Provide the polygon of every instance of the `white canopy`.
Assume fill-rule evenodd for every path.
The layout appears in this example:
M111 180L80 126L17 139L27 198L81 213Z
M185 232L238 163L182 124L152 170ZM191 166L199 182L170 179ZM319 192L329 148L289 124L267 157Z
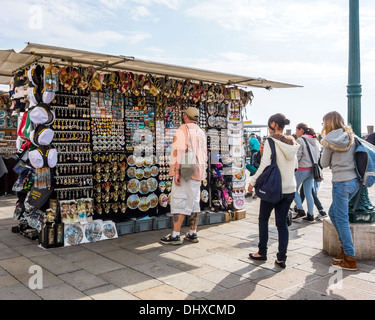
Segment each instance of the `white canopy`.
M300 87L302 86L272 81L260 78L254 78L243 76L204 70L141 60L130 57L110 55L60 47L44 45L40 44L28 43L26 47L18 53L13 50L0 50L0 84L8 84L11 78L15 72L34 63L47 65L51 61L59 65L67 65L72 62L74 65L89 66L93 66L100 71L112 71L121 70L136 73L150 74L158 76L163 76L167 75L171 78L180 79L187 79L212 83L228 85L238 85L264 88L268 89L275 88L287 88Z

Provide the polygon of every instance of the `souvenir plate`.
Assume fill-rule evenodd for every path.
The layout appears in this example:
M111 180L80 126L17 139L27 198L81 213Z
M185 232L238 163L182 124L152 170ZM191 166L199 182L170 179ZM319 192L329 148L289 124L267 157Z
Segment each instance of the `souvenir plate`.
M156 166L152 166L151 169L151 174L154 178L155 177L159 174L159 168Z
M208 108L207 106L208 113L212 116L213 116L217 115L218 109L216 104L214 103L209 103Z
M141 196L140 201L138 206L139 210L143 211L143 212L148 210L150 207L150 199L149 201L148 197L142 197Z
M111 222L104 222L103 225L103 229L102 227L104 237L105 237L109 239L117 238L117 233L116 226Z
M233 197L233 202L234 200L233 204L234 208L238 210L243 209L245 206L245 200L243 196L239 196L241 197Z
M227 125L226 122L226 118L224 117L218 117L220 116L216 117L215 124L216 127L220 128L225 129Z
M135 178L136 170L134 167L129 167L127 171L127 173L128 177L132 179L133 178Z
M149 186L148 185L147 180L144 180L140 181L140 183L139 192L143 195L144 195L150 192L149 190Z
M157 164L157 158L154 154L152 157L152 164L155 165Z
M150 203L150 208L155 208L158 204L158 196L154 194L150 194L148 197L148 199Z
M139 180L135 179L131 179L128 183L127 188L130 193L137 193L139 190L140 184Z
M0 119L2 119L6 117L7 116L7 112L5 110L1 110L0 113Z
M64 236L66 245L77 245L81 243L83 239L83 231L81 227L76 225L65 225Z
M91 242L95 242L100 240L102 236L102 228L100 223L94 221L90 223L85 226L85 235L88 241Z
M132 155L130 155L127 160L128 165L131 166L135 166L135 157Z
M214 116L210 116L208 119L208 125L211 127L215 127L216 122L216 118Z
M138 195L131 195L127 200L127 206L131 209L136 209L138 206L140 201Z
M137 179L142 179L144 176L144 171L142 169L138 169L137 168L136 173L135 175Z
M152 172L151 168L146 167L143 171L144 171L144 177L146 178L150 178L152 174Z
M144 158L140 156L141 157L136 157L135 162L135 164L138 168L143 167L144 163Z
M144 166L146 167L150 167L153 163L153 159L150 155L149 157L145 157L144 160Z
M153 192L157 190L158 184L157 180L154 178L149 178L147 181L148 188L149 192Z

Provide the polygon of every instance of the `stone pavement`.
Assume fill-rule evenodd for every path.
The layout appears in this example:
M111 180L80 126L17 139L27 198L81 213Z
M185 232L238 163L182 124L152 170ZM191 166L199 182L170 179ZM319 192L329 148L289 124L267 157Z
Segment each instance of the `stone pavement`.
M283 270L274 264L275 255L277 250L277 231L272 218L270 222L269 254L267 262L250 261L248 254L257 250L258 236L257 220L259 207L259 199L247 198L247 215L245 219L218 224L200 226L198 232L200 240L199 244L185 243L180 246L163 245L158 242L161 237L171 231L168 229L124 235L112 240L48 250L39 248L36 241L29 240L18 234L11 233L11 227L19 224L12 219L15 202L15 196L0 197L0 300L189 300L282 300L286 299L331 300L375 300L375 261L360 261L358 271L354 272L346 271L334 273L330 266L332 258L322 251L322 221L311 224L305 222L295 223L290 227L290 239L288 253L287 268ZM327 211L331 200L331 193L330 171L324 171L325 179L319 191L319 197ZM29 280L34 274L28 270L33 265L41 266L43 273L43 288L34 290L29 287ZM375 203L375 188L369 190L371 201ZM182 234L187 231L187 227L183 227Z

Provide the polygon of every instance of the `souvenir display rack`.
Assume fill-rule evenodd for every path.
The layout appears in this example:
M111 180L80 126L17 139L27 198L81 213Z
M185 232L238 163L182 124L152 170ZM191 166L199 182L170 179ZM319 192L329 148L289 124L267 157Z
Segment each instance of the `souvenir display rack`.
M61 200L72 200L84 197L93 197L93 192L92 188L93 184L92 157L91 136L89 113L90 108L89 104L90 100L89 91L76 88L68 90L60 83L59 87L59 91L57 91L51 104L51 108L54 112L55 116L55 120L52 126L55 134L51 145L57 150L58 156L58 161L54 170L55 199Z
M177 130L182 123L182 111L190 106L200 109L199 126L207 132L208 149L207 172L201 187L201 209L213 212L221 212L225 210L233 210L234 188L244 200L245 189L238 184L234 186L233 182L243 181L245 177L241 151L232 149L233 145L241 149L242 139L231 139L233 128L227 129L230 124L235 126L242 122L241 109L253 98L251 93L221 85L196 83L188 80L184 81L172 80L167 77L159 77L136 75L131 73L115 72L99 74L93 67L87 69L70 67L55 67L55 94L48 105L54 113L54 120L49 126L55 131L51 146L57 151L57 163L51 170L51 184L54 189L49 199L57 199L56 215L61 215L63 223L70 224L109 220L117 222L126 221L130 218L139 218L159 216L169 213L169 204L172 179L169 175L169 165L172 142ZM241 209L240 200L234 209ZM33 89L34 95L39 91Z

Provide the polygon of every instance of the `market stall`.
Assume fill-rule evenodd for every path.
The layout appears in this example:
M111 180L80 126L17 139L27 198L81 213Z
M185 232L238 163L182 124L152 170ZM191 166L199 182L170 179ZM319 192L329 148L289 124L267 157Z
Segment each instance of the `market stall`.
M145 230L141 223L149 224L149 229L161 227L154 223L169 213L169 198L172 182L169 174L170 148L176 131L181 124L181 111L192 105L200 110L199 125L206 131L209 155L206 177L201 186L201 209L209 215L215 213L233 212L245 208L245 147L243 143L243 109L253 98L253 94L246 87L285 88L296 86L277 82L137 60L131 57L105 55L83 51L33 44L29 44L19 53L9 50L0 51L0 83L10 82L10 100L20 119L17 133L18 179L15 183L19 199L15 211L15 218L20 220L19 230L32 237L40 236L42 246L46 248L109 239L121 234Z

